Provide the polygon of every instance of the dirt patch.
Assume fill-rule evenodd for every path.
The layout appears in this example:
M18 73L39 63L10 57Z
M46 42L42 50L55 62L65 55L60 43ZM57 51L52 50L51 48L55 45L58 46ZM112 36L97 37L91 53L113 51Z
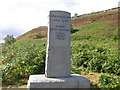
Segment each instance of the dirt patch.
M90 73L84 74L86 73L81 73L81 75L87 78L92 82L96 84L100 81L98 80L101 75L102 74L96 73Z
M116 47L120 46L120 44L110 44L110 46L116 46Z
M43 40L47 40L49 38L40 38Z
M0 65L4 64L3 63L0 59Z
M72 21L72 26L75 27L83 25L87 25L89 22L89 18L87 17L79 17L81 18L77 18L73 20Z

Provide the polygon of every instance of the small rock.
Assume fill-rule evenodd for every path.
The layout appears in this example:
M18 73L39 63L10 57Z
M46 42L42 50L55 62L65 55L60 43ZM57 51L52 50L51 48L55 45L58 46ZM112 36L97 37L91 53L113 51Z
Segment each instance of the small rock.
M89 75L95 75L93 73L89 73Z
M13 88L10 86L6 87L9 88Z

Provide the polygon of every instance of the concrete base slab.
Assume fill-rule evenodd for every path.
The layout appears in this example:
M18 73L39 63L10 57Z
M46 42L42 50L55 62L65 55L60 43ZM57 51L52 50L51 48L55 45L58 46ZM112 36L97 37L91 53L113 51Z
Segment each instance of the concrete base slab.
M82 76L76 74L72 74L71 77L65 78L46 78L45 75L31 75L29 78L27 87L30 89L33 88L90 88L90 83L89 79L86 78Z

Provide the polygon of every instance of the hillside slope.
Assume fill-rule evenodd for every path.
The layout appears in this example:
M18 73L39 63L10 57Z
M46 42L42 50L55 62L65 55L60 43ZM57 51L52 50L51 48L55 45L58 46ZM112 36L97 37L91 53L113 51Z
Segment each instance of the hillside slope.
M96 14L94 14L86 16L79 17L72 20L72 24L74 29L78 30L79 31L74 34L81 36L95 36L99 37L97 36L104 37L116 37L117 39L118 35L118 11L113 11L115 12L111 12Z
M112 12L108 12L98 13L85 15L74 17L76 18L72 18L71 23L74 30L73 32L77 32L75 33L80 36L80 35L84 36L83 35L87 36L85 35L89 36L93 35L94 36L106 36L111 37L111 36L115 37L113 36L117 37L118 30L117 26L118 28L118 11L114 11L114 9ZM43 38L47 36L47 28L48 30L47 26L45 26L41 27L43 26L33 29L26 33L16 38L18 40L34 39L38 39ZM78 32L75 31L80 31Z
M29 31L22 35L21 35L15 39L20 40L33 39L35 39L42 38L47 36L47 28L48 30L47 26L43 26L36 28Z

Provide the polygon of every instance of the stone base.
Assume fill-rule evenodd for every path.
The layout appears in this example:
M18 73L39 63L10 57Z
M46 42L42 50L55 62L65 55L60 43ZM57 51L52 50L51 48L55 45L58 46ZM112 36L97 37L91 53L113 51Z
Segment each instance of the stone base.
M29 78L28 82L28 86L27 86L29 89L34 88L90 88L90 81L86 78L82 76L76 74L72 74L71 77L65 78L46 78L45 75L31 75Z

